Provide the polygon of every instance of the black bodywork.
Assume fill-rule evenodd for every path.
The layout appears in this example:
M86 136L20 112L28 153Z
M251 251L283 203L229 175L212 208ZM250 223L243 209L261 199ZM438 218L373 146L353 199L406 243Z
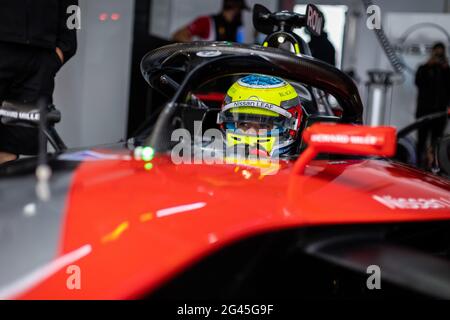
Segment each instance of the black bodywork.
M418 223L379 225L333 226L296 229L262 235L239 242L199 262L148 297L149 299L182 301L189 300L207 301L218 300L254 299L272 301L315 299L383 299L403 298L424 299L434 298L450 300L450 224L446 222ZM372 273L369 267L375 265L381 269L381 289L369 289L367 283Z
M232 44L225 42L195 42L197 43L171 45L153 51L144 57L141 66L142 74L153 89L167 93L171 98L162 111L152 133L146 143L159 151L167 151L169 147L170 133L174 128L170 124L171 119L179 110L180 103L185 102L190 92L203 83L229 75L239 75L253 73L259 73L276 76L292 81L304 84L307 88L318 88L334 96L344 110L341 119L335 119L336 122L357 124L362 122L363 108L358 91L353 81L345 74L327 64L306 56L298 56L279 49L254 46ZM210 58L201 57L204 53L212 53ZM150 130L145 133L150 134Z

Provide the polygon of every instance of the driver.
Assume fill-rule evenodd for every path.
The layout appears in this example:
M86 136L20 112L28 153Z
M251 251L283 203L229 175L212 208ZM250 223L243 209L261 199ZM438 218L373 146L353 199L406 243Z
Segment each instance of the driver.
M242 78L232 85L228 91L221 110L218 116L218 122L224 134L226 147L230 148L245 147L246 155L251 154L260 156L273 157L293 154L300 134L300 127L303 113L299 96L292 85L280 78L263 75L253 74Z

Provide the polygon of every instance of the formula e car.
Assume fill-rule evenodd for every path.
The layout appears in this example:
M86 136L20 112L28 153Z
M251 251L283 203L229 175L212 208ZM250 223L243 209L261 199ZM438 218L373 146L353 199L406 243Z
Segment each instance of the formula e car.
M49 155L46 164L52 171L39 172L37 180L34 172L43 159L23 159L0 169L0 299L189 299L265 299L419 297L450 298L450 181L390 160L396 149L395 129L386 127L372 128L361 125L363 108L357 88L349 77L333 67L309 57L274 48L218 42L167 45L150 53L142 60L142 74L150 86L169 96L156 121L149 119L137 135L126 142L84 150L69 150ZM210 153L211 130L220 130L221 101L227 95L223 89L236 80L252 74L283 78L289 82L300 95L303 116L299 125L301 134L292 152L273 161L271 157L229 157L219 151ZM316 92L324 92L335 97L343 111L339 118L317 101ZM176 161L173 156L180 143L186 147Z

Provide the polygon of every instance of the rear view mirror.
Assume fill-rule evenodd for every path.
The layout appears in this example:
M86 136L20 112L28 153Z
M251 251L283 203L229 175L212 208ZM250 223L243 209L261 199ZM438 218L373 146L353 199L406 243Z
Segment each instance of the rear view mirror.
M270 34L274 31L274 27L270 20L271 11L262 5L258 4L255 4L253 10L253 24L256 30L261 33L266 35Z
M342 154L366 156L379 156L392 157L396 152L396 129L392 127L375 127L348 125L318 123L306 129L303 135L304 141L308 146L297 161L294 168L294 174L303 174L307 164L315 158L320 153Z
M279 30L283 30L285 31L291 28L301 28L306 27L310 33L316 36L320 36L322 34L324 26L324 15L317 7L311 4L308 5L305 14L302 14L286 11L272 13L269 9L259 4L255 4L253 10L253 24L256 30L262 34L269 35Z

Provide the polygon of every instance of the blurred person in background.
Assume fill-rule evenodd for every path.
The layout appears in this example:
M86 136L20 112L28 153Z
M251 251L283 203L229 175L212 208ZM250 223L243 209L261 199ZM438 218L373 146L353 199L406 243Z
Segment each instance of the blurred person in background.
M33 103L44 96L51 102L54 89L54 78L59 69L75 54L77 46L76 29L70 30L66 24L71 14L67 13L69 6L78 5L78 0L0 0L0 105L5 99L22 103ZM6 126L0 123L0 164L17 159L18 155L36 155L38 151L38 134L37 129Z
M239 34L239 30L243 24L242 19L242 14L244 10L249 10L249 8L245 2L245 0L223 0L222 11L216 15L204 16L198 18L188 25L177 31L173 36L173 40L179 42L188 42L196 40L213 41L221 41L242 42L241 35Z
M450 69L446 52L446 46L442 43L437 43L433 46L431 56L425 65L420 66L416 74L415 82L418 89L418 96L416 117L419 118L432 114L446 111L450 106ZM433 148L441 137L443 137L447 124L447 117L433 122L429 126L421 128L418 133L417 156L419 166L423 168L429 167L428 158L429 153L433 151Z

